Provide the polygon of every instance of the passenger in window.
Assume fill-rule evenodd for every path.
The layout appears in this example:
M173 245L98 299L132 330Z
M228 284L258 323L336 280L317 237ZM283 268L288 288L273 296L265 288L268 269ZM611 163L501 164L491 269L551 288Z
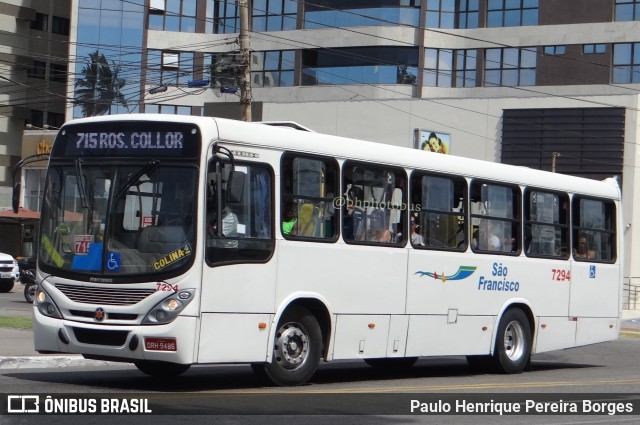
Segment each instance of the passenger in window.
M488 240L488 250L491 251L501 251L502 249L502 244L500 238L496 235L489 235Z
M391 233L388 229L380 228L370 229L366 232L366 240L369 241L385 243L389 243L392 241L392 237Z
M226 205L222 212L222 236L229 238L234 238L238 236L238 227L239 221L236 214ZM216 210L212 208L208 217L208 234L212 237L217 237L217 217ZM216 245L226 248L238 248L238 240L223 240Z
M416 223L413 217L411 219L411 241L412 245L417 246L425 246L424 238L423 237L421 233L421 226Z
M578 240L578 244L576 249L574 249L574 257L582 259L596 259L596 252L590 248L589 239L586 234L580 234Z
M297 221L296 214L296 205L292 202L286 202L283 212L282 225L282 230L283 234L287 236L296 235L296 225Z

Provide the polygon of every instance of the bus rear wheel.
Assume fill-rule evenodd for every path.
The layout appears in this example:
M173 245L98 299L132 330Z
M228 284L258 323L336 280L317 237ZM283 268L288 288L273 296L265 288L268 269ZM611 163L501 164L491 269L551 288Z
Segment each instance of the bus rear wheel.
M501 372L510 374L522 372L529 364L532 347L532 334L529 320L526 315L522 310L516 308L507 311L503 316L499 324L496 341L496 345L493 358L496 369Z
M286 311L278 325L273 348L272 359L270 363L264 363L252 364L253 370L273 383L280 386L291 386L304 384L313 376L316 371L320 361L322 350L322 335L320 327L316 319L310 311L303 307L295 306Z
M159 361L150 361L147 360L143 361L138 361L133 364L142 372L153 377L168 377L177 376L187 371L190 367L190 365L181 364Z

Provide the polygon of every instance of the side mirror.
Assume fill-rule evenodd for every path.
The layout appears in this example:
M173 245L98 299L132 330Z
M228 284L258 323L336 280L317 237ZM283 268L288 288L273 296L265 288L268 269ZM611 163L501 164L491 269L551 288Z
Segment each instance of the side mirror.
M227 201L232 203L236 203L242 201L246 173L239 171L233 171L228 181L227 194Z
M21 185L20 183L16 183L13 187L12 200L12 205L13 211L14 213L18 213L20 203L21 191Z

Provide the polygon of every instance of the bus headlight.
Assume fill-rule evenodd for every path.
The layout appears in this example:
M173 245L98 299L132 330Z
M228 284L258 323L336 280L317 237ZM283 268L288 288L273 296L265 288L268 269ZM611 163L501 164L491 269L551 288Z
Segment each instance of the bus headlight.
M42 289L38 287L35 298L35 303L40 313L48 317L59 318L63 318L59 310L49 295Z
M195 290L193 289L187 289L185 290L181 290L166 298L155 306L151 310L145 317L141 324L162 324L169 323L175 319L194 298Z

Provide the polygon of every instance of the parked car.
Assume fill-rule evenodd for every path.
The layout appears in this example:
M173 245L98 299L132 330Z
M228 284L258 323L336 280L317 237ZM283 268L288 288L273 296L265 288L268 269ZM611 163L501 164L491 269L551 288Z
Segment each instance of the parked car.
M15 281L19 278L20 274L18 263L12 256L8 254L0 253L0 293L5 293L11 291L14 285Z

